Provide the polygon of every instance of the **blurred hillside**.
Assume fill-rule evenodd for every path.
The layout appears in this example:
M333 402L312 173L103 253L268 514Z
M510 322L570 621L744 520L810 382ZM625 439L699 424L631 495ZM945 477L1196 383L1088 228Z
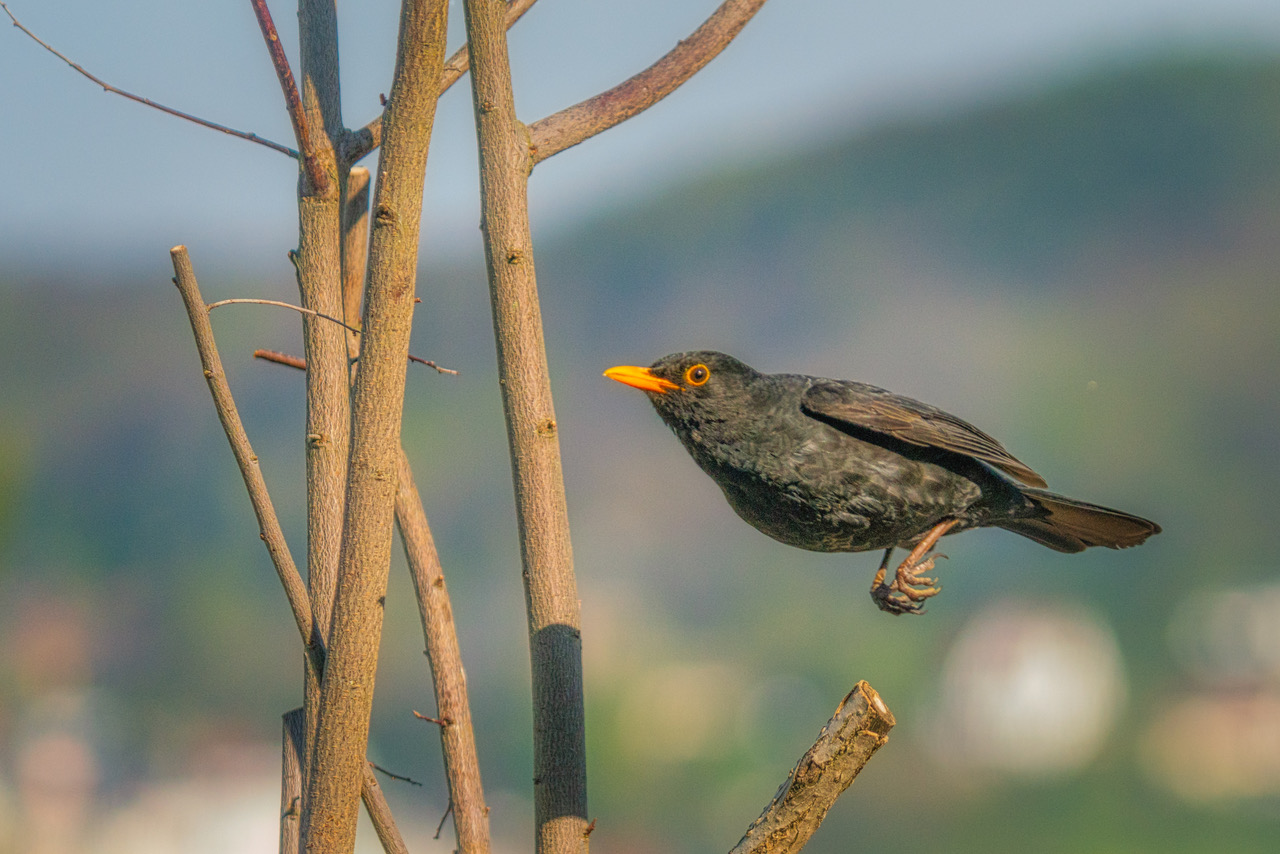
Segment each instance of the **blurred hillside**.
M1268 852L1280 845L1280 620L1273 496L1280 481L1275 425L1280 422L1280 58L1195 56L1118 66L1034 95L898 124L787 160L707 175L537 246L583 604L595 838L602 851L703 851L731 846L856 679L869 679L899 717L893 738L806 850L1023 851L1029 838L1047 850ZM102 850L129 849L129 823L156 792L248 764L270 780L279 713L298 703L297 641L207 395L162 245L148 269L118 269L102 258L96 282L0 278L0 638L0 851L35 794L69 786L37 771L78 757L85 814ZM876 557L801 553L769 541L738 521L639 396L600 378L603 368L697 347L723 349L758 367L863 379L935 403L986 428L1063 492L1156 518L1166 531L1139 550L1061 556L1001 532L972 533L948 543L944 593L921 620L880 615L866 596ZM452 587L499 841L524 847L531 818L527 654L510 489L481 258L465 269L425 269L413 352L462 372L453 378L411 368L404 434ZM296 316L274 309L228 306L213 316L230 379L296 553L302 553L302 381L292 371L251 361L255 346L299 352ZM415 611L403 573L393 572L371 758L426 785L390 790L421 851L450 850L428 838L446 803L434 735L408 713L433 708ZM206 300L249 295L295 299L283 246L279 265L254 281L202 280ZM276 803L256 798L269 844ZM190 247L198 272L203 258L235 247ZM980 693L995 689L1009 703L985 708Z

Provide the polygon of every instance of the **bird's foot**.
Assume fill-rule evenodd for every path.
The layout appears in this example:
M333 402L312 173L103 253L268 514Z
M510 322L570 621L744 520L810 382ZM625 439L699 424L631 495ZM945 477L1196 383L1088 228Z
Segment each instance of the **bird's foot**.
M935 569L935 561L939 556L946 559L946 555L933 555L920 564L913 564L909 558L899 565L892 583L885 583L885 566L881 567L874 580L871 589L872 598L881 610L894 614L924 614L923 602L942 591L935 578L923 575Z
M924 614L923 602L942 591L936 579L925 574L934 570L936 558L947 556L929 554L940 538L958 524L958 520L950 519L935 525L897 568L892 583L886 583L887 566L893 550L887 549L871 586L871 596L880 610L895 614Z

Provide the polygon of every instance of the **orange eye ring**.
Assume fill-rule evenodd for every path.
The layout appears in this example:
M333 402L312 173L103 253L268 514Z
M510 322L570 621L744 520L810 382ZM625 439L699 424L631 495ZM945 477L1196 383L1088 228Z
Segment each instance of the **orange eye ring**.
M687 384L695 387L704 385L708 380L710 376L710 370L703 364L696 364L687 369L684 375L684 378Z

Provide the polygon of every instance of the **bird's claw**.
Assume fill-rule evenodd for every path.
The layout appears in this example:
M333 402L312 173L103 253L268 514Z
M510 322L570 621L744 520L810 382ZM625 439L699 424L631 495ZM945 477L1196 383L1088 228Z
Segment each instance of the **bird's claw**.
M921 603L941 592L941 588L936 579L922 574L934 570L935 558L946 555L936 555L919 564L913 564L910 557L898 566L892 583L885 583L885 565L881 566L876 575L871 588L871 596L880 610L893 614L922 614L926 611Z

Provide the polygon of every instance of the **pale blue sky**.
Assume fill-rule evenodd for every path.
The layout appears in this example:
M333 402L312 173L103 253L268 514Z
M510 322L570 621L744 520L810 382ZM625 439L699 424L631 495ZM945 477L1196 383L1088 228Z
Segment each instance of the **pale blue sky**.
M684 89L642 116L538 167L531 186L536 228L546 235L606 205L624 202L715 164L749 159L902 114L916 114L1035 85L1096 61L1178 44L1280 47L1280 4L1272 0L1073 0L1072 4L993 0L873 3L838 0L771 0L733 45ZM61 269L86 274L102 259L167 261L168 246L184 241L202 258L233 271L280 260L295 241L294 163L272 151L188 124L100 91L11 27L0 27L0 155L8 168L0 201L0 263L12 269ZM108 82L202 116L292 144L280 94L248 2L175 3L170 0L10 0L10 7L24 24ZM709 0L542 0L510 35L520 115L527 122L595 93L649 64L690 31L718 4ZM465 80L443 100L429 170L427 252L478 246L474 144ZM398 3L372 0L341 4L345 121L354 126L371 119L390 80ZM294 5L276 0L271 6L294 60ZM461 42L461 6L454 0L451 50Z

